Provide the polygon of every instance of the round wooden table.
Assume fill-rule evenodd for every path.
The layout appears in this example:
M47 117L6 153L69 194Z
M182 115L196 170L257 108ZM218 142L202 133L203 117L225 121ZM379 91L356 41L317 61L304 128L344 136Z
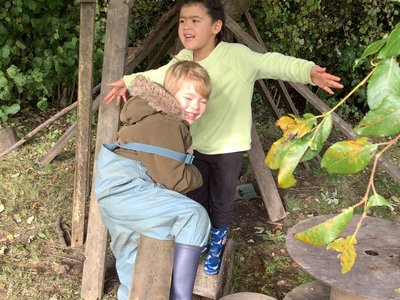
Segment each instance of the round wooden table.
M288 253L296 263L315 278L331 287L331 300L353 300L370 299L379 300L400 299L400 294L395 290L400 288L400 224L374 217L367 217L363 221L362 226L357 236L357 242L355 246L357 255L353 268L346 274L342 274L338 252L331 250L326 250L326 246L312 246L297 240L293 235L325 221L336 215L323 215L304 220L300 222L288 231L286 242ZM361 215L354 215L352 220L339 236L343 237L353 234Z

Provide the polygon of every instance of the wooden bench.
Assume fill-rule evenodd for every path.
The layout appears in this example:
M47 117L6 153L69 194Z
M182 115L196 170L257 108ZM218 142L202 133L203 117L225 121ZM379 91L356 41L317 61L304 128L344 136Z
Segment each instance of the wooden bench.
M173 257L173 241L163 241L141 236L135 264L134 274L131 286L131 292L128 298L130 300L138 300L149 299L168 300L172 275ZM204 256L202 259L198 268L193 294L211 299L218 299L230 293L230 283L232 275L233 259L233 239L228 239L223 256L220 273L212 276L204 274L203 270L204 264Z

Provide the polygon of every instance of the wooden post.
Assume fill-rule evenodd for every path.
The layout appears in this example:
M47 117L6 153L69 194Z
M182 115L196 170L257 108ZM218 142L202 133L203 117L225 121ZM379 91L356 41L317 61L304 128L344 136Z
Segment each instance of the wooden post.
M79 55L78 92L77 125L78 123L75 158L75 169L74 188L73 203L72 222L71 247L82 246L84 241L85 213L86 202L89 196L89 182L90 176L89 172L91 143L91 110L93 94L92 95L93 85L93 58L96 5L96 0L89 2L81 2L80 7L80 32Z
M174 244L174 240L159 240L144 236L141 236L137 253L131 287L128 299L131 300L154 299L163 300L168 300L170 291L173 264Z
M254 125L253 123L252 128L251 137L252 141L251 148L249 151L249 157L255 173L257 182L260 190L261 195L268 213L270 220L274 222L286 217L286 213L281 200L274 180L271 172L269 168L264 164L265 153L263 149Z
M119 108L114 104L106 105L103 100L105 95L110 89L106 84L115 81L123 76L126 56L128 21L130 10L135 0L111 0L108 8L105 41L105 53L103 65L101 91L99 113L99 120L97 128L97 133L95 157L96 159L100 148L103 143L114 142L117 137L117 132L119 124ZM101 217L93 190L90 199L90 206L87 237L86 241L85 252L86 259L84 264L82 281L81 294L82 298L90 300L100 299L103 293L105 269L105 261L107 242L107 231L102 222Z

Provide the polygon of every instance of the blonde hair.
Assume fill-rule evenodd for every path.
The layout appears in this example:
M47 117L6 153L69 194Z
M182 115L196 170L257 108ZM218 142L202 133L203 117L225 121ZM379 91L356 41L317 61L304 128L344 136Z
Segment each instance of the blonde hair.
M164 80L164 86L173 96L181 88L183 81L189 80L192 81L196 90L200 95L206 99L208 99L211 93L212 87L210 78L207 71L203 67L197 63L192 61L179 61L174 64L170 66L166 73Z

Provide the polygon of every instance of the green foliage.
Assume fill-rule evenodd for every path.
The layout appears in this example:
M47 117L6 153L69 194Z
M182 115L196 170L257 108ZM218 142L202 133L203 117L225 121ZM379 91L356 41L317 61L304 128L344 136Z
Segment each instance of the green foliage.
M21 106L35 106L44 111L49 105L50 99L54 99L57 94L57 90L68 89L74 89L77 79L78 63L80 7L72 1L52 0L17 0L13 1L9 0L2 5L5 9L0 10L0 117L4 123L10 114L18 112ZM95 79L98 83L102 59L102 40L105 20L98 17L96 24L96 37L95 64ZM100 16L100 10L105 10L104 6L98 5L98 16Z
M45 108L48 98L52 95L54 86L61 83L68 84L76 76L77 44L77 37L78 11L74 5L58 0L27 1L17 0L15 1L7 1L3 4L6 9L0 11L0 46L1 59L0 64L0 100L4 107L10 107L17 103L25 104L31 101L38 101L40 108ZM7 116L6 110L2 109L3 114Z
M370 69L369 64L364 64L354 71L353 64L356 58L360 57L364 50L372 41L386 37L386 33L391 31L400 20L399 4L385 0L332 1L328 0L258 0L250 11L265 42L268 50L279 52L307 59L327 68L330 72L340 76L345 86L353 86L362 79L366 71ZM366 92L361 89L353 99L340 108L337 112L344 117L351 116L362 117L362 111L367 111L366 100ZM318 96L323 99L329 97L326 93L318 91ZM331 103L336 105L337 99L329 98Z

